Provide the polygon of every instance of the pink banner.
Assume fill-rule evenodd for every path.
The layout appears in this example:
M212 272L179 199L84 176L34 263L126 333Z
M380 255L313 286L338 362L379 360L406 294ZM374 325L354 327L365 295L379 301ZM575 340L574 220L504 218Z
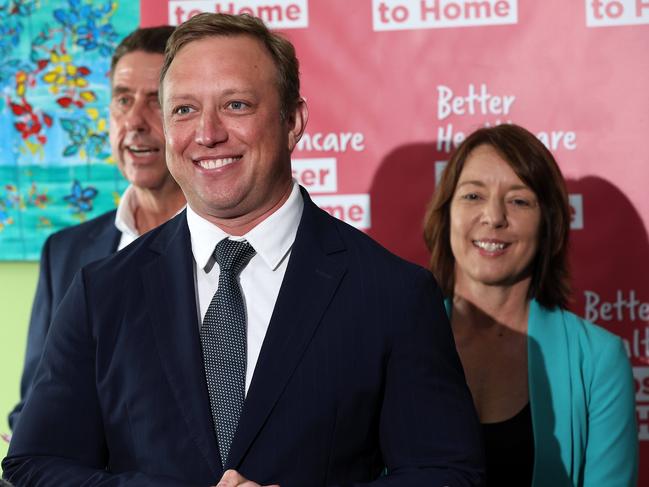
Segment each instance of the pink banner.
M554 153L567 180L573 212L571 261L574 286L574 311L624 338L636 378L641 464L640 485L649 485L649 200L649 158L646 143L649 131L649 0L601 0L524 2L516 0L383 0L364 1L254 0L213 1L196 0L142 1L142 25L175 24L203 10L258 15L272 27L283 31L296 45L301 63L303 92L309 104L310 118L306 133L294 155L294 176L313 194L317 203L334 215L362 229L401 256L425 266L428 256L422 240L422 221L426 205L452 148L474 129L484 125L512 121L531 129Z

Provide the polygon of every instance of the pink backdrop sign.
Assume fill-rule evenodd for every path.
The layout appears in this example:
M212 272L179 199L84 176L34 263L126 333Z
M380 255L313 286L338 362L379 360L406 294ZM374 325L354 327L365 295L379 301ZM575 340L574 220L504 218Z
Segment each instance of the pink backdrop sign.
M283 31L296 45L301 63L303 92L309 104L310 118L306 133L293 157L294 176L309 190L318 204L334 215L362 229L401 256L425 266L428 256L421 237L424 209L452 148L474 129L511 120L532 130L554 153L568 182L573 213L571 261L574 284L574 311L623 337L634 369L641 452L641 485L649 485L649 190L649 156L646 147L649 136L649 0L548 0L541 2L510 0L327 0L167 0L141 0L142 25L176 24L201 11L256 14L272 27Z

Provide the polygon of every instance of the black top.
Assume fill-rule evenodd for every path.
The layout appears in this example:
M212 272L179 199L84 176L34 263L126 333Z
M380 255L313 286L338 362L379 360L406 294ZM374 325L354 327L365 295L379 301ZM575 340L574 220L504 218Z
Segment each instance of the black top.
M531 486L534 460L534 438L533 434L530 403L528 403L521 411L511 418L502 422L482 424L482 428L485 446L486 466L486 487L504 487L508 486L517 487Z

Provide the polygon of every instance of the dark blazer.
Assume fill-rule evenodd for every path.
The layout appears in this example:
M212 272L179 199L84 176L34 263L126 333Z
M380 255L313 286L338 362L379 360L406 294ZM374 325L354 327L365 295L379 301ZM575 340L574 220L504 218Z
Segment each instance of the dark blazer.
M21 399L7 418L12 431L24 405L25 398L29 390L42 354L46 337L55 311L71 283L75 274L85 265L114 253L117 248L121 234L114 224L116 209L81 224L64 229L49 236L42 249L39 276L36 293L33 303L29 326L26 352L21 381Z
M478 424L440 296L430 272L393 256L368 237L317 208L303 191L305 206L288 265L225 468L233 468L261 485L279 483L281 487L356 486L367 481L376 486L423 487L480 485L482 457ZM215 485L222 474L203 368L189 231L184 212L112 257L88 266L77 275L56 315L32 391L2 466L9 481L42 485ZM385 465L389 475L378 478Z

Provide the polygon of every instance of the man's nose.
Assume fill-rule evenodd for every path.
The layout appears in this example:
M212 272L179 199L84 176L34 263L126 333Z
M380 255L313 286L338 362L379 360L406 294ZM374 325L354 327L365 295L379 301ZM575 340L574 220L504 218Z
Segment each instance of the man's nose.
M147 131L149 129L149 125L147 121L147 115L145 111L147 110L146 104L142 101L136 100L126 113L125 116L125 126L128 131L143 132Z
M221 119L215 110L204 110L200 115L197 128L195 134L195 143L208 147L213 147L219 143L226 141L228 137L228 133Z

